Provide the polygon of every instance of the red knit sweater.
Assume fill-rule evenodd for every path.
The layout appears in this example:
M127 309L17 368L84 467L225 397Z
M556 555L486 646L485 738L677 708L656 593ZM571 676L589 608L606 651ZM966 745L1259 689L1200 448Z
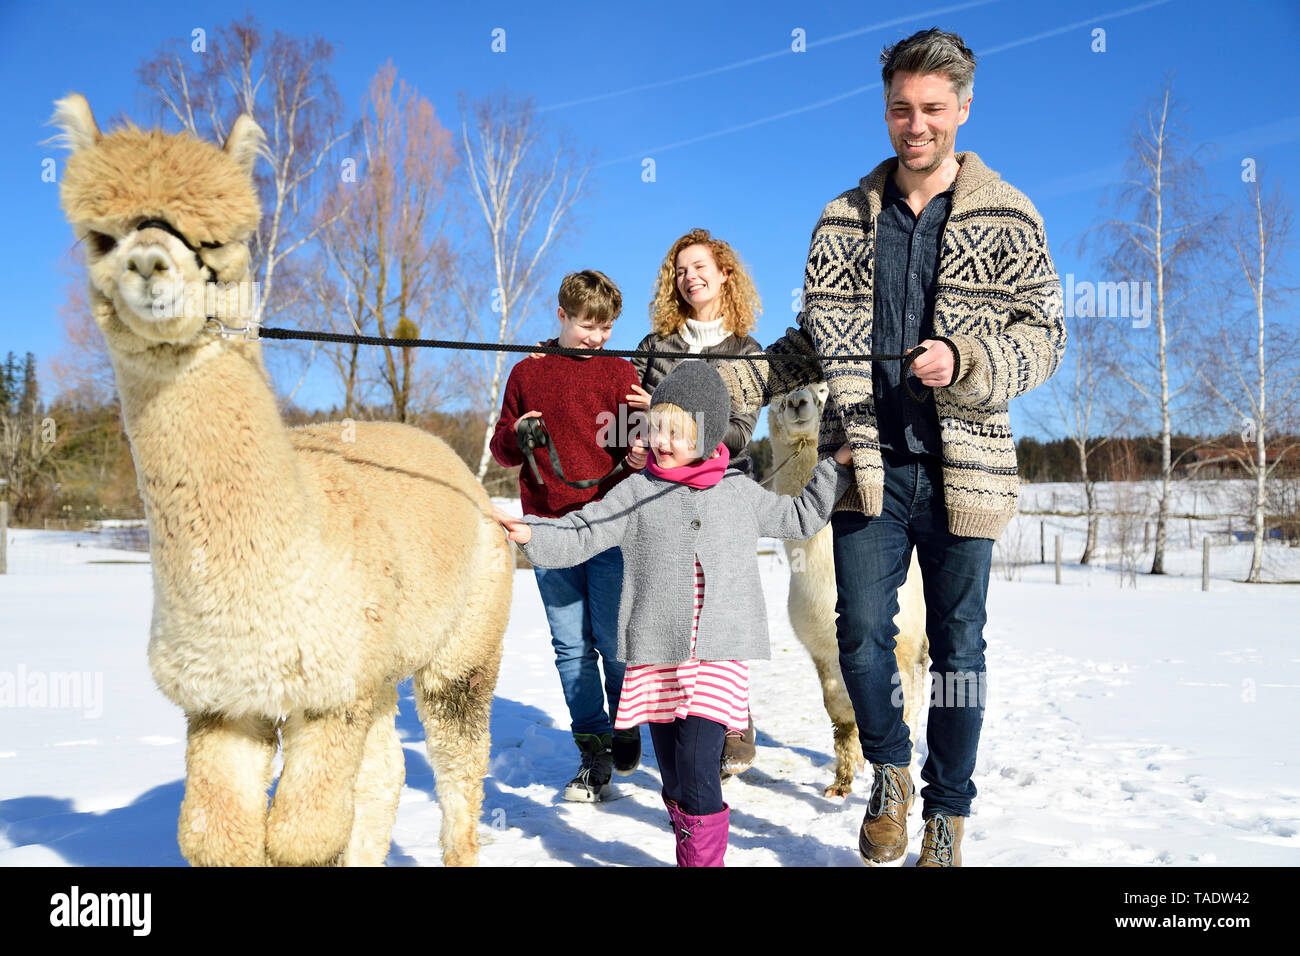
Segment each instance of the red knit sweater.
M548 355L541 358L524 358L513 367L506 385L501 412L489 447L496 461L504 467L522 466L519 478L523 514L556 518L601 498L632 473L627 469L586 490L573 488L554 477L549 457L544 449L535 450L534 457L546 484L539 486L519 447L515 430L517 418L529 411L540 411L567 478L576 481L597 477L609 471L623 456L626 445L617 443L629 435L632 425L624 398L640 380L632 364L621 358L598 355L588 358ZM597 439L607 435L607 448Z

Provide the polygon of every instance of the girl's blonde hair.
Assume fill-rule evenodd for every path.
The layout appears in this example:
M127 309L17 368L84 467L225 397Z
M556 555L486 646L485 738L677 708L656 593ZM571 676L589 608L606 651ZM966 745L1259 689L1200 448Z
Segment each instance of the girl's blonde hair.
M671 435L682 437L689 442L697 457L704 457L698 446L698 434L696 420L691 412L673 403L663 402L652 405L649 412L649 428L651 433L667 429Z
M708 247L718 267L728 278L720 293L724 329L740 338L747 336L754 327L757 314L762 314L761 302L748 271L729 244L722 240L713 238L708 230L696 228L675 241L660 266L650 307L651 330L662 338L679 331L695 313L678 291L676 279L676 259L683 249L698 244Z

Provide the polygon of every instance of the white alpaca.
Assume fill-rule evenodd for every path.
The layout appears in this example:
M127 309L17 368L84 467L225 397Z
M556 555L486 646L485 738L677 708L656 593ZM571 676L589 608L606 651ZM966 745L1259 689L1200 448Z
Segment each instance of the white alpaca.
M261 217L250 174L265 138L250 116L238 118L223 149L187 135L127 126L101 134L83 96L59 100L55 117L71 150L62 181L62 206L87 252L91 308L111 354L149 527L155 598L148 658L158 687L187 714L186 789L177 832L182 853L195 865L380 865L386 857L404 773L404 755L395 727L398 682L412 675L442 813L441 847L447 864L473 864L489 747L488 720L509 606L512 575L506 547L482 488L448 445L418 429L384 422L284 429L256 342L209 332L203 293L213 293L218 316L231 327L248 321L249 238ZM266 801L278 734L285 764L270 810Z
M831 529L829 525L808 541L787 540L785 546L791 569L788 609L793 629L815 663L822 688L825 708L833 724L836 765L834 782L825 789L826 796L846 796L863 758L854 712L841 676L836 628L836 588ZM817 445L822 411L829 391L825 383L817 383L776 398L770 403L768 419L774 466L771 488L778 493L797 495L810 478L817 463ZM895 654L903 692L904 718L911 735L914 751L923 698L929 644L925 632L925 604L916 552L898 596L899 611L893 622L898 629Z

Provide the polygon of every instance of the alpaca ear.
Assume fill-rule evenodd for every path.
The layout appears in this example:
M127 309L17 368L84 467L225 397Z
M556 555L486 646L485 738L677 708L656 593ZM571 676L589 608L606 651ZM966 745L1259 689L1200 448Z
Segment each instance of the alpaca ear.
M47 141L67 148L73 152L93 147L102 135L95 121L87 100L82 94L73 93L55 102L55 112L52 117L50 123L60 128L61 132Z
M224 151L233 158L244 171L251 175L258 156L265 151L265 135L261 128L248 114L244 113L237 118L223 147Z

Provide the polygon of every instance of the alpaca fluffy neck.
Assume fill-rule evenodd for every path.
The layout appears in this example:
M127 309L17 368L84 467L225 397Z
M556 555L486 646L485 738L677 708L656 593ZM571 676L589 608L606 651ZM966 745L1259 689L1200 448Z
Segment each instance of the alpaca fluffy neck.
M783 431L779 431L769 423L774 468L778 468L771 489L777 493L798 496L811 478L817 464L817 436L792 440Z
M207 606L216 594L225 603L242 588L263 593L288 574L298 574L318 524L262 365L258 343L211 340L174 364L174 375L158 376L133 372L124 361L117 363L119 389L151 536L158 597L219 615L223 608Z

